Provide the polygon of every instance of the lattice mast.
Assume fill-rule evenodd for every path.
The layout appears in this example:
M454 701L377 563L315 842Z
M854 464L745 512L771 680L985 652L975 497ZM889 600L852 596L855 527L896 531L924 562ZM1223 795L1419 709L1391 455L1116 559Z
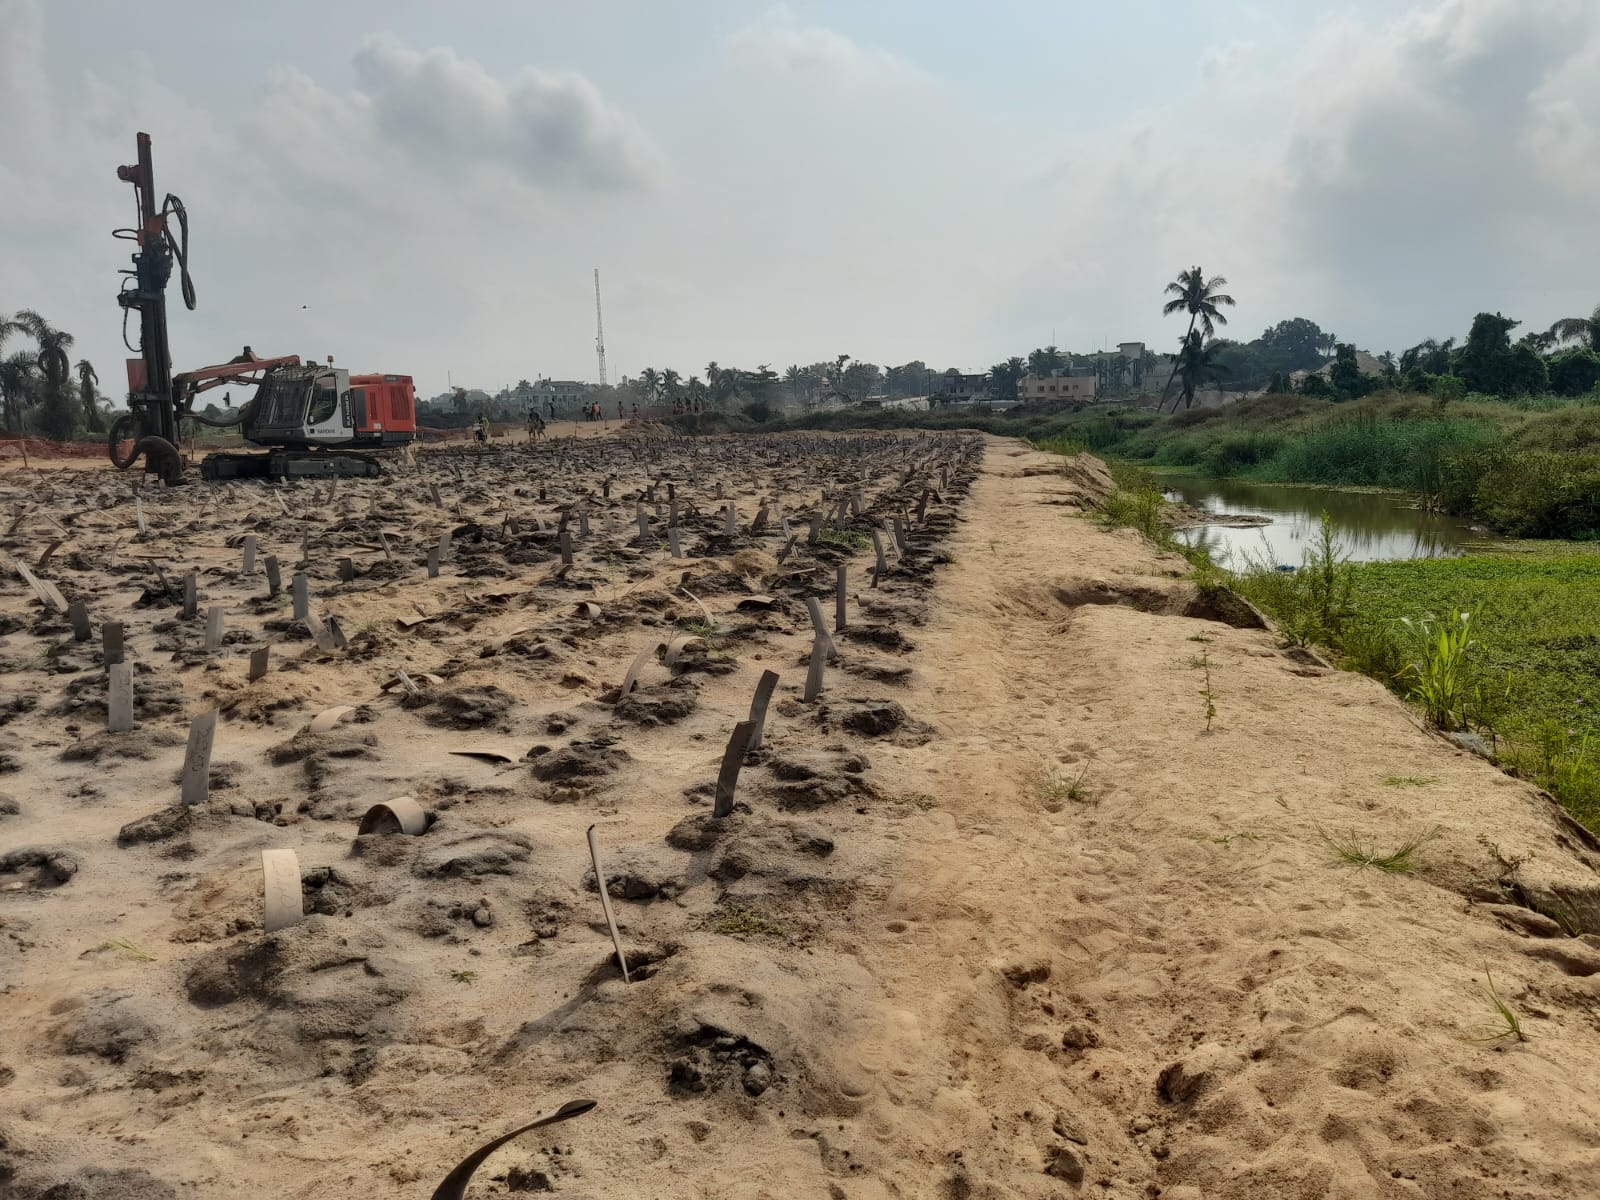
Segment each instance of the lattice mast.
M597 333L596 338L596 348L598 363L599 386L603 388L608 386L606 357L604 341L599 277L598 268L594 268L594 277Z

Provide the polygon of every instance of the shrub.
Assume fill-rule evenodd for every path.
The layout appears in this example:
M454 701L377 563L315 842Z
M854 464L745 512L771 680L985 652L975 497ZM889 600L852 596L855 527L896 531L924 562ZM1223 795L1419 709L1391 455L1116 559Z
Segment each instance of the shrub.
M1466 674L1467 656L1476 644L1470 637L1470 613L1459 612L1447 623L1429 616L1418 620L1403 617L1401 622L1418 636L1418 655L1407 667L1405 673L1410 679L1408 698L1422 706L1429 721L1442 730L1464 729L1469 696Z

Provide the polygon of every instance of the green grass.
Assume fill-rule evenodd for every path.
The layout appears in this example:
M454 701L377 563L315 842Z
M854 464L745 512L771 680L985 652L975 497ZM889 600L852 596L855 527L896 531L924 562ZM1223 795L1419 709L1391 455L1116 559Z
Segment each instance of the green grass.
M1438 779L1434 777L1406 776L1389 776L1383 782L1385 786L1401 788L1406 787L1422 787L1437 783Z
M1499 994L1490 972L1486 965L1485 972L1487 982L1485 990L1495 1012L1496 1023L1481 1040L1487 1042L1495 1042L1510 1039L1520 1043L1528 1041L1527 1035L1521 1024L1519 1016Z
M1103 502L1096 515L1103 528L1128 527L1141 533L1158 548L1164 551L1181 551L1183 547L1176 537L1166 519L1166 503L1162 487L1147 470L1125 463L1109 463L1116 488Z
M1319 835L1333 857L1334 863L1351 865L1360 869L1371 868L1390 874L1412 874L1421 866L1418 856L1420 848L1439 835L1439 830L1435 828L1406 841L1392 851L1381 852L1375 844L1362 841L1353 834L1335 835L1319 830Z
M102 943L102 948L120 951L123 955L138 961L156 961L154 956L130 941L119 939L113 939Z
M1400 619L1430 612L1470 612L1473 646L1460 665L1459 696L1467 723L1492 737L1500 757L1556 796L1573 816L1591 828L1600 829L1600 554L1551 552L1362 564L1353 568L1353 626L1403 644L1405 628ZM1405 690L1416 674L1403 672L1390 686Z
M835 546L855 550L864 549L871 545L870 536L860 531L849 527L834 525L825 525L819 532L817 540L819 544Z
M883 798L884 803L899 807L912 808L921 811L927 811L937 806L937 800L932 796L925 793L911 792L887 794Z
M741 906L732 906L713 917L707 926L712 932L727 936L787 936L790 931L789 926L756 910Z
M471 970L456 970L454 969L449 971L449 977L454 981L458 983L469 985L475 982L478 977L478 972Z
M1228 847L1235 841L1252 842L1265 840L1263 835L1250 831L1242 831L1237 833L1221 835L1201 835L1196 838L1197 841Z
M1081 803L1093 803L1094 795L1088 781L1088 765L1086 764L1075 776L1070 777L1048 770L1042 771L1037 784L1038 796L1048 805L1055 805L1057 812L1066 802Z

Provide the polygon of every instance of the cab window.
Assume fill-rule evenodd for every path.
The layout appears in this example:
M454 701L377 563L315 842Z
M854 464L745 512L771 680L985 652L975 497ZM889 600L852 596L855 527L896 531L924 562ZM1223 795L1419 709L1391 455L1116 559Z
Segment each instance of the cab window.
M315 426L327 423L334 415L338 406L338 395L334 379L330 377L320 377L314 383L307 413L307 424Z

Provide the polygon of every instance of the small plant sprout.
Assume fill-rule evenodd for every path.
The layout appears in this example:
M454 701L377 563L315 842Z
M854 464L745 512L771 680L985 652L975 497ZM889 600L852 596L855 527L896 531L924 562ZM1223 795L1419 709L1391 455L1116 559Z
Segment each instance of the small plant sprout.
M719 914L711 920L709 927L713 932L727 936L787 936L790 927L753 909L735 905Z
M1049 811L1059 811L1069 801L1075 803L1093 803L1094 799L1092 790L1088 783L1089 764L1085 763L1075 776L1070 777L1049 769L1042 772L1038 781L1039 796Z
M1496 1021L1485 1035L1477 1040L1488 1043L1494 1043L1509 1039L1518 1042L1525 1042L1529 1040L1517 1013L1499 994L1490 971L1485 964L1486 992L1495 1010Z
M478 977L478 972L471 970L464 970L454 969L449 971L449 975L452 980L458 983L469 985L475 982Z
M1383 782L1385 786L1400 788L1407 787L1423 787L1439 782L1436 777L1407 776L1390 776L1385 778Z
M1214 694L1212 688L1209 655L1208 650L1202 649L1199 666L1204 671L1204 687L1199 693L1205 702L1205 732L1211 733L1213 721L1217 713Z
M1189 635L1186 640L1199 643L1206 644L1212 643L1215 639L1209 635L1203 634Z
M1436 827L1408 840L1392 851L1383 854L1374 844L1364 842L1351 833L1341 836L1332 835L1319 829L1318 834L1333 856L1335 862L1362 868L1371 867L1390 874L1414 874L1421 865L1417 854L1423 846L1440 835L1441 830Z
M889 794L884 797L884 802L895 807L915 809L919 811L927 811L937 806L937 800L932 796L925 793L911 792Z
M150 954L132 942L121 939L114 939L103 942L101 948L118 951L128 957L138 961L155 961L155 956Z
M1235 833L1222 835L1198 835L1196 840L1201 842L1230 847L1234 841L1253 842L1264 840L1264 835L1259 834L1252 831L1243 831Z

